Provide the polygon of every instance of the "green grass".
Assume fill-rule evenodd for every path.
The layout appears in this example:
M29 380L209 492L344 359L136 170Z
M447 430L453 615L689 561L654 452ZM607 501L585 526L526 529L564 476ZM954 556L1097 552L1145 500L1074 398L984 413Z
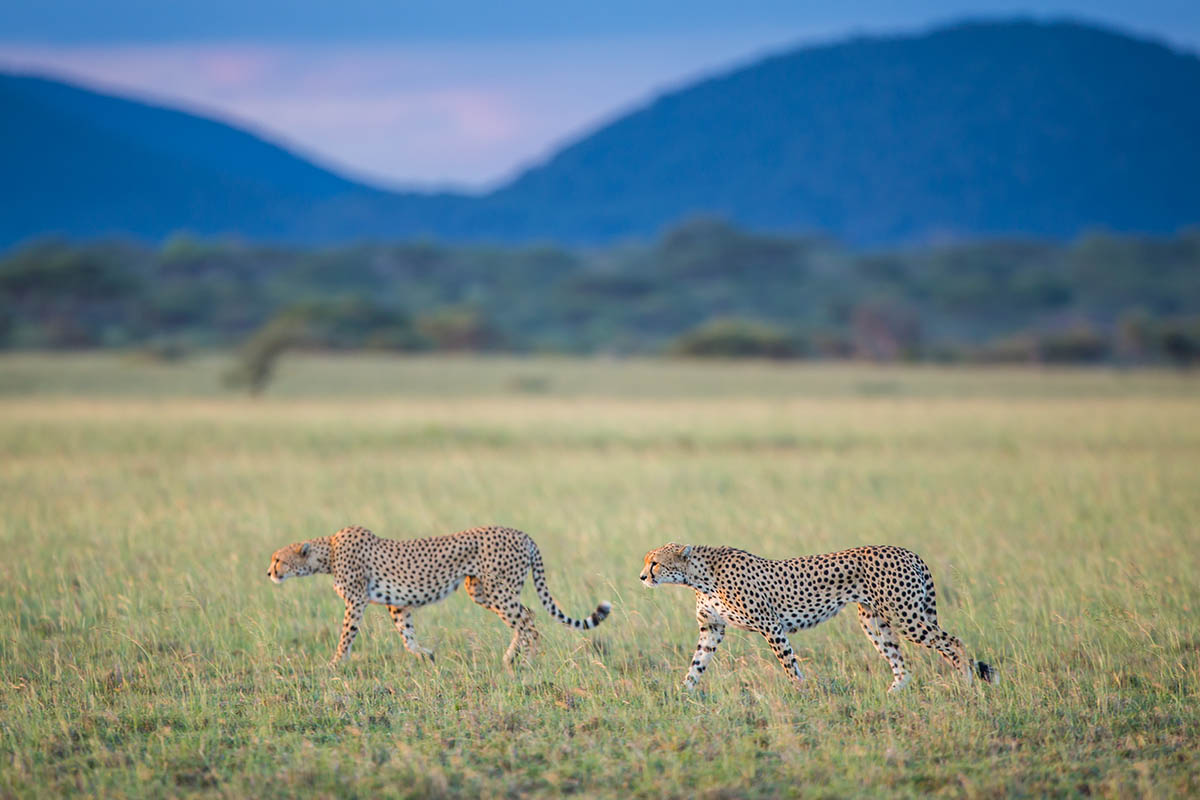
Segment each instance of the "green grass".
M217 358L164 366L104 357L2 357L0 365L0 797L83 793L106 796L713 796L1195 796L1200 785L1200 380L1168 373L1000 371L557 360L287 359L273 391L255 401L219 391ZM731 630L694 696L678 688L696 641L692 596L682 588L645 589L636 581L644 551L669 541L735 545L775 558L874 542L915 548L934 570L942 624L1000 671L999 685L961 687L938 658L905 645L915 676L906 694L886 696L890 673L848 613L793 639L811 688L796 693L761 639ZM370 608L349 665L329 671L342 608L325 576L273 586L264 575L274 548L357 522L387 537L425 536L494 521L526 529L543 549L551 592L576 616L610 598L614 615L588 635L553 626L526 587L544 639L541 654L511 677L500 666L509 631L462 593L414 615L419 640L438 651L433 667L406 653L383 608Z

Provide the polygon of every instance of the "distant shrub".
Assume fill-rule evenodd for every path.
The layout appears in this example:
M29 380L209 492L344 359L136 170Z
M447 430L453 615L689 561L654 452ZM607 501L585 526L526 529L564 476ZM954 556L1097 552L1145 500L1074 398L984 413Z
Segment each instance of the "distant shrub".
M1109 358L1112 352L1112 342L1105 334L1085 323L1061 331L1049 332L1024 332L996 339L977 349L974 354L974 360L984 363L1040 363L1063 364L1095 363Z
M36 342L42 347L67 350L76 349L88 349L98 347L101 343L100 332L86 324L71 313L61 313L44 319L38 329Z
M481 352L500 349L504 343L504 338L495 326L479 311L469 308L447 308L419 317L416 321L416 329L436 350Z
M286 350L298 348L339 349L375 348L408 351L425 349L426 343L415 331L407 316L400 312L380 306L362 298L345 298L340 300L308 302L295 305L276 315L251 336L242 347L238 363L225 376L226 385L247 388L251 394L260 394L273 376L277 360Z
M820 330L810 336L812 354L822 358L843 359L851 358L855 347L849 337L836 331Z
M428 345L417 332L408 316L401 311L383 306L361 297L351 297L334 300L309 302L294 305L279 315L278 319L291 319L302 330L295 345L323 349L358 349L363 347L409 351L425 349Z
M851 319L855 352L859 357L877 361L894 361L900 359L913 359L918 356L921 342L921 329L920 320L916 312L904 302L891 299L867 300L854 308Z
M1144 308L1129 309L1121 315L1116 324L1114 342L1114 351L1118 358L1125 362L1137 362L1147 360L1154 348L1154 320Z
M951 364L964 362L971 358L972 352L970 347L962 343L951 341L939 341L926 346L924 354L925 358L932 362L942 364Z
M62 243L52 241L38 244L16 254L0 263L0 293L28 301L52 298L80 301L102 301L130 294L139 289L139 281L118 258L101 250L78 249Z
M1039 342L1039 360L1049 363L1092 363L1104 360L1109 357L1112 347L1108 337L1088 324L1081 324L1065 330L1043 335Z
M0 302L0 348L4 348L8 346L11 340L13 332L16 327L16 316L12 309L5 302Z
M802 238L783 238L744 231L719 218L697 217L682 222L665 233L656 250L656 259L664 272L677 278L706 279L734 276L760 275L782 271L796 276L805 273L805 256L816 242Z
M976 349L973 354L973 360L982 363L1000 364L1013 363L1034 363L1040 360L1040 350L1038 338L1034 334L1023 333L997 338Z
M521 394L544 394L549 392L551 388L551 382L549 376L545 375L519 374L511 377L506 383L509 390Z
M273 377L278 358L287 350L300 344L304 337L304 322L295 316L282 316L271 321L253 335L242 348L237 364L225 376L225 381L228 386L247 389L252 395L260 395Z
M721 318L703 324L682 335L672 343L668 351L675 355L692 357L757 358L788 359L802 355L802 348L796 338L781 328L769 324L737 318Z
M1158 348L1168 361L1179 367L1190 367L1200 359L1200 317L1190 319L1177 319L1165 321L1158 326L1156 338Z
M189 355L189 350L182 342L171 340L155 340L138 347L129 354L133 360L149 363L167 364L182 361Z

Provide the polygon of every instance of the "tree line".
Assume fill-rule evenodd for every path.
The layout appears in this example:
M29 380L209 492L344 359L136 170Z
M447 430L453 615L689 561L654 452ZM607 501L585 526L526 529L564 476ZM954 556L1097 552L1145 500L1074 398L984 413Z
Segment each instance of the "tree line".
M126 241L71 242L45 239L12 249L0 259L0 347L8 349L139 348L169 356L199 349L242 347L370 348L407 352L447 350L794 358L802 357L1020 362L1190 363L1200 358L1200 227L1168 238L1093 233L1067 243L1012 238L865 251L849 249L823 236L781 236L742 230L715 219L693 219L669 230L656 240L595 248L453 245L429 241L360 244L308 249L176 236L158 247Z

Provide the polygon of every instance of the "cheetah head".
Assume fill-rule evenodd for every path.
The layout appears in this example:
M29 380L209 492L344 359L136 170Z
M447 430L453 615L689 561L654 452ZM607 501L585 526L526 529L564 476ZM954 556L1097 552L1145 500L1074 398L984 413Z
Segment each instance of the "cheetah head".
M311 575L318 571L317 556L309 542L303 542L290 545L278 550L273 554L270 567L268 571L268 577L275 583L281 583L289 577L301 577Z
M639 578L647 587L654 587L660 584L687 584L690 571L690 559L694 548L690 545L683 545L675 543L670 543L649 552L644 559L644 565Z

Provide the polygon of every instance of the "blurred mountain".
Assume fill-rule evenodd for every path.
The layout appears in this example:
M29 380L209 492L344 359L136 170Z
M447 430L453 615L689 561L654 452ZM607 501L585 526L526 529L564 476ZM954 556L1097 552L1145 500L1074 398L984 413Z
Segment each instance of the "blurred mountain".
M1096 225L1122 231L1165 232L1200 219L1200 59L1113 32L1071 23L966 23L915 37L860 39L778 55L665 96L568 147L497 194L525 225L536 215L545 228L573 238L653 231L682 216L701 211L764 230L823 230L855 243L895 242L947 236L1016 233L1064 237Z
M307 242L336 240L375 233L386 234L389 221L407 217L414 202L423 216L437 218L440 205L458 198L390 194L344 179L248 132L196 115L111 96L36 77L0 74L0 176L0 245L35 235L58 234L80 238L114 235L159 239L181 229L204 235L232 234L252 238Z
M36 78L0 75L0 212L0 245L49 231L79 237L121 233L155 239L176 230L301 242L428 235L451 239L599 241L656 234L680 218L712 214L760 231L823 231L859 245L1013 234L1065 238L1090 228L1158 234L1200 221L1200 58L1082 23L969 22L915 36L857 39L780 54L668 94L582 138L486 197L386 193L336 176L264 140L221 123Z

